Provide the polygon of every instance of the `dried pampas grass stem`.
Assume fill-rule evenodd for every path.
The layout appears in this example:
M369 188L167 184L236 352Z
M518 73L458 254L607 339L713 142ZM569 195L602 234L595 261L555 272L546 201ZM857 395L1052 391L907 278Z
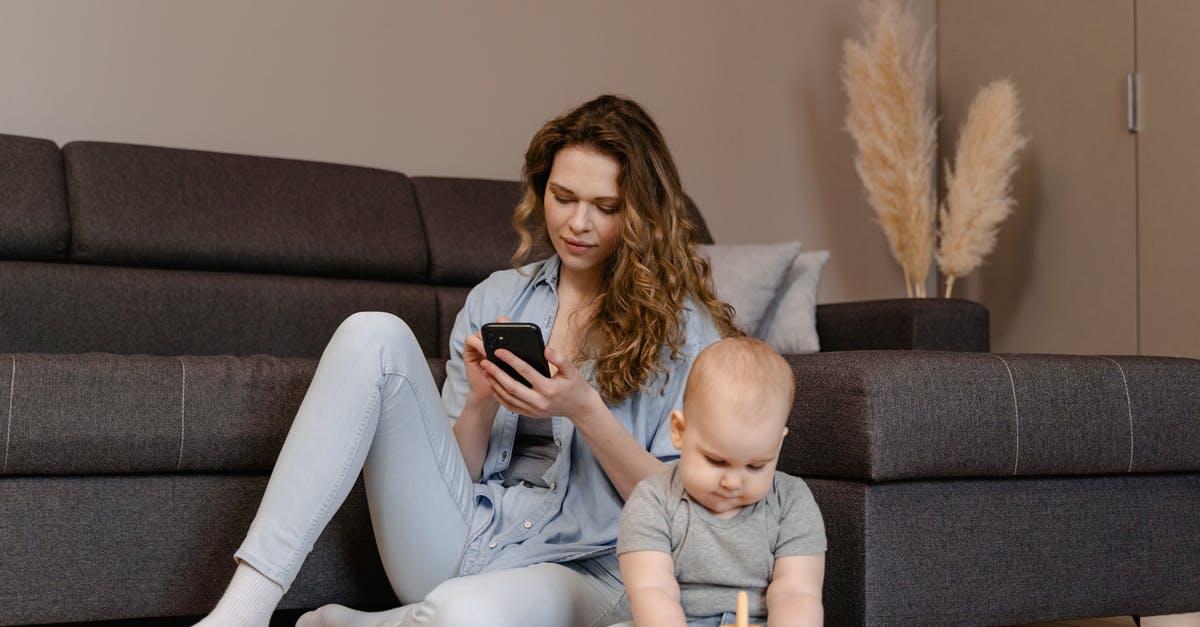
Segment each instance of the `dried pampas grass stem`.
M931 35L918 47L916 17L909 11L903 10L897 0L864 0L860 8L866 25L863 41L845 40L842 78L850 102L845 125L857 144L855 166L893 255L903 270L909 296L923 297L934 248L934 221L937 203L933 180L934 155L936 150L936 119L926 100L927 85L932 73Z
M953 171L948 162L946 166L947 197L940 213L940 245L937 255L938 264L946 278L945 297L950 298L955 279L973 271L994 248L998 226L1011 212L1014 202L1011 196L1011 178L1017 167L1016 154L1028 140L1017 133L1020 111L1015 88L1010 80L999 80L984 87L972 102L960 134Z

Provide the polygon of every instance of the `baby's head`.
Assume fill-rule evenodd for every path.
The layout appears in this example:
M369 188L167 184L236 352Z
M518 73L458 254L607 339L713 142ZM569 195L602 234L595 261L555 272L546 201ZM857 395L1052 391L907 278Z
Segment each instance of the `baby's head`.
M763 342L749 337L727 338L709 346L698 356L688 377L682 411L672 412L670 425L673 444L681 451L680 471L685 489L693 499L717 516L733 516L743 507L761 500L770 491L794 395L795 383L791 368L781 356Z

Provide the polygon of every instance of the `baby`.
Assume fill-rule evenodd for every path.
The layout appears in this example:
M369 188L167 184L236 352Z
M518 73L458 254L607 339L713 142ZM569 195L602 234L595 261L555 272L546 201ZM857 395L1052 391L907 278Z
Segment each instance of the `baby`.
M698 356L688 378L682 410L671 413L671 437L682 458L665 471L640 481L625 504L619 529L618 554L635 624L641 627L713 627L733 623L738 591L748 591L750 622L765 625L769 614L771 627L790 625L819 625L823 623L822 588L826 542L821 514L807 486L799 479L775 470L793 400L795 384L791 368L783 358L761 341L750 338L727 338L708 347Z

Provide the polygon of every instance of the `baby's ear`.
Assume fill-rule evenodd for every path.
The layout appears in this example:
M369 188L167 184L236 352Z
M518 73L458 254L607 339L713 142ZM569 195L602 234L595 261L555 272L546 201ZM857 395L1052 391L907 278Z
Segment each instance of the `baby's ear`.
M686 426L686 420L682 410L673 410L670 415L670 433L672 442L676 449L682 450L682 439Z

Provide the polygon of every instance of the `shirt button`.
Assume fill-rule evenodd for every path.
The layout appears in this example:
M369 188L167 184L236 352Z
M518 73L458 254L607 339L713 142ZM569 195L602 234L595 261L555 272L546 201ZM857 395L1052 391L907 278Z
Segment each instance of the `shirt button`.
M494 549L497 547L497 543L495 542L491 542L488 546L489 549Z
M532 528L532 522L529 520L525 520L522 524L523 528L528 529Z

